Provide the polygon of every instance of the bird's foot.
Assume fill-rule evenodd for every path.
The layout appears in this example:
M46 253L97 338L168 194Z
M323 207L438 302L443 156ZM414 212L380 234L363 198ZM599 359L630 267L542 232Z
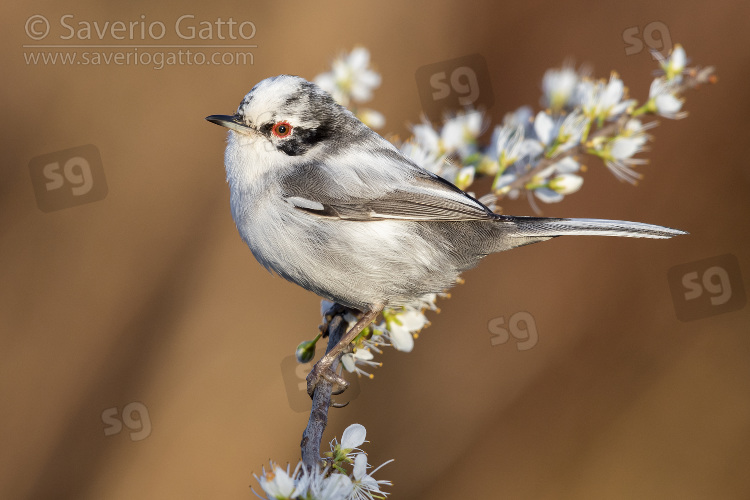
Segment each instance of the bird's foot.
M342 376L338 374L331 368L330 363L325 363L325 358L315 364L313 368L306 378L307 384L307 391L310 397L312 398L317 387L323 382L331 383L332 389L331 394L336 395L343 393L349 384Z

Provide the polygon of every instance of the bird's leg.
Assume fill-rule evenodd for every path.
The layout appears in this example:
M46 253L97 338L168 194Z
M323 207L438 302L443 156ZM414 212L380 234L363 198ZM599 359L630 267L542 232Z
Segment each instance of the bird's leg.
M334 316L351 311L355 314L357 312L337 303L335 303L325 312L323 320L323 324L318 327L321 332L323 338L328 337L330 324Z
M312 399L316 387L321 379L325 379L329 382L336 388L331 394L340 394L347 388L348 384L344 378L336 373L331 369L331 365L342 353L364 328L368 326L377 316L382 310L384 306L375 306L369 311L364 312L362 316L357 322L344 336L335 347L326 353L315 365L307 377L307 391Z

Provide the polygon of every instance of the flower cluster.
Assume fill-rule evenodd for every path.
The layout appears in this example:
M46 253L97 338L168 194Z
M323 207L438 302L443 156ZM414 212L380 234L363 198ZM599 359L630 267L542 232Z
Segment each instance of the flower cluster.
M479 111L471 110L448 117L440 131L435 130L431 123L425 119L422 123L413 127L413 140L405 143L400 146L401 151L418 165L452 182L462 189L466 189L474 180L475 168L471 165L479 155L478 138L486 125L483 113Z
M599 158L619 180L634 183L642 176L634 169L647 161L634 156L645 150L651 136L646 133L656 122L643 122L643 114L675 119L684 117L682 93L687 89L713 79L710 67L702 72L686 67L687 59L683 48L677 44L669 58L660 60L662 74L652 82L648 100L642 105L630 97L622 80L614 71L607 80L593 80L585 69L575 69L569 64L547 71L542 82L543 94L541 100L544 109L535 114L530 107L525 106L505 116L502 122L493 129L489 143L484 147L479 146L479 138L486 128L487 121L481 112L469 109L448 117L440 129L425 121L413 127L413 138L400 146L403 153L419 165L445 178L466 191L476 176L489 175L494 177L492 191L498 197L516 198L524 192L545 203L559 202L582 187L584 166L580 157L587 154Z
M341 361L344 368L351 373L355 373L359 376L374 377L368 370L374 367L382 366L382 363L374 361L374 353L382 354L381 347L391 346L400 351L409 352L413 349L415 339L420 331L430 324L425 315L426 310L440 311L435 305L438 294L428 294L418 303L411 306L397 309L385 309L382 314L382 321L368 325L352 343L352 350L342 356ZM296 356L299 362L309 362L315 355L315 345L320 338L320 333L314 340L302 342L297 348ZM325 321L334 305L326 299L321 302L321 314ZM358 318L352 312L348 312L342 317L347 323L347 331L356 323Z
M391 486L391 481L374 479L372 475L382 467L393 460L388 461L368 473L367 455L358 448L365 442L366 428L359 424L352 424L344 430L340 444L335 438L330 444L331 451L326 453L328 465L324 468L307 469L300 461L291 473L289 466L285 469L271 462L268 473L264 468L260 477L255 476L266 496L264 497L257 494L258 498L269 500L365 500L384 499L389 493L381 491L381 486ZM351 467L352 471L348 473L345 467Z
M674 119L685 117L681 93L702 83L714 81L713 68L688 68L685 50L678 43L667 59L658 54L661 71L651 84L648 100L642 105L630 97L622 79L614 71L607 80L593 80L585 68L575 69L569 62L560 68L547 70L543 78L541 103L544 109L535 113L528 105L506 115L501 123L493 128L489 143L483 146L479 139L489 127L488 119L481 111L470 109L448 116L439 128L425 119L412 127L413 137L399 145L401 152L416 164L467 190L478 176L493 176L492 193L478 199L494 210L496 200L506 196L513 199L525 192L535 211L534 198L548 204L559 202L582 187L586 168L581 157L587 155L597 158L620 180L635 184L642 176L635 168L647 162L635 156L646 150L651 137L647 132L658 123L644 120L648 115ZM384 311L382 321L368 326L354 341L352 351L342 356L342 364L347 371L372 378L371 369L382 364L373 360L385 345L409 353L419 331L430 324L424 311L437 310L434 293L411 307ZM380 76L369 68L369 51L360 47L334 60L331 72L319 75L315 81L369 125L383 125L382 115L374 111L358 109L356 104L370 99L374 88L380 85ZM296 356L302 363L313 359L316 340L301 343ZM345 318L351 327L356 321L355 316L349 313ZM332 304L322 301L323 316Z
M385 117L380 113L368 108L361 108L356 105L372 100L372 91L380 85L382 79L378 73L369 68L370 60L370 55L368 50L362 47L357 47L351 53L340 56L333 61L331 72L319 74L314 80L322 89L330 93L336 102L351 109L357 118L370 127L377 130L385 125Z

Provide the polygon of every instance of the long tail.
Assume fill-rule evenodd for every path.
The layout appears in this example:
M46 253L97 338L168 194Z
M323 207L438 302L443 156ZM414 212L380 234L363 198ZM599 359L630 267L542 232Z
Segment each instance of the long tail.
M516 226L520 236L533 236L550 237L568 235L589 235L631 237L664 239L688 233L683 231L656 225L626 221L599 219L574 219L527 217L501 216L503 220L513 222Z
M677 235L688 234L683 231L661 226L635 222L599 219L574 219L531 217L498 215L498 220L504 228L504 237L497 241L495 251L500 251L549 239L553 237L568 235L590 235L666 239Z

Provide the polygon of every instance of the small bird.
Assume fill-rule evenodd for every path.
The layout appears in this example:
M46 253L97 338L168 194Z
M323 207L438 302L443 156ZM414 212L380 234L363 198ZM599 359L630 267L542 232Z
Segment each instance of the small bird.
M281 75L260 81L244 98L234 115L211 115L205 119L229 129L225 159L226 174L231 196L231 211L239 233L258 261L268 270L328 300L362 312L361 318L344 336L339 344L320 359L306 380L311 397L321 377L336 385L340 393L348 384L330 368L332 363L384 308L416 304L426 295L445 291L454 285L462 272L474 267L486 255L564 235L593 235L656 238L668 238L685 232L660 226L626 221L508 216L493 211L446 180L418 166L315 84L297 76Z

